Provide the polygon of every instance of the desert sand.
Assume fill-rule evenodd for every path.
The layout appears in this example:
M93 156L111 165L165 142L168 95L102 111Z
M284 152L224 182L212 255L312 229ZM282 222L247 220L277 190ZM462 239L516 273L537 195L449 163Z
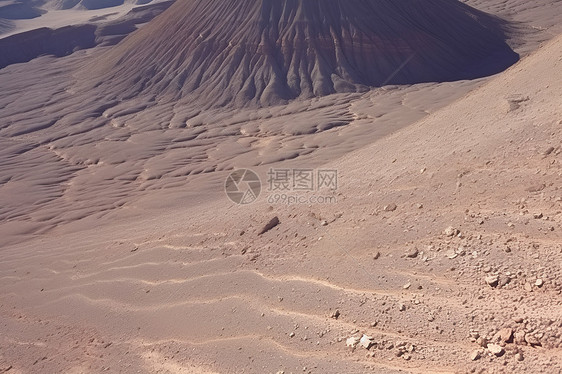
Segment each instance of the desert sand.
M216 64L228 60L236 46L222 45L224 55L200 55L208 73L199 85L190 84L199 44L181 34L203 31L217 11L236 18L235 29L209 29L223 34L238 33L243 50L250 50L256 31L242 23L260 14L255 1L196 2L180 0L137 31L128 31L112 42L97 42L65 56L42 56L23 63L8 63L0 72L0 371L22 373L559 373L562 369L562 167L562 38L560 1L431 1L423 8L437 18L444 3L455 23L443 43L462 43L486 60L500 47L509 58L499 70L473 75L425 76L427 71L448 66L442 52L426 65L406 64L394 77L410 81L385 81L395 70L380 69L370 81L360 63L343 65L342 59L328 60L337 48L315 48L301 63L314 66L320 58L328 67L313 76L306 67L292 76L311 85L290 86L289 65L249 58L255 68L236 73ZM337 170L337 189L297 193L307 203L291 204L275 203L275 191L268 191L268 172L272 167ZM270 14L290 21L266 32L271 39L309 44L311 33L325 34L306 26L303 39L285 38L287 31L300 27L294 15L306 13L305 1L264 2ZM248 167L261 178L261 194L253 203L242 205L231 202L223 188L230 171ZM402 5L410 15L406 24L396 21L396 36L414 30L421 35L436 33L435 22L421 23L423 12L406 4ZM281 82L281 90L258 90L240 99L246 81ZM353 30L363 16L329 6L329 14L346 15ZM363 60L364 48L343 49L347 61L354 52ZM363 40L380 32L362 26ZM231 91L213 83L233 79ZM189 71L181 85L174 84L180 71ZM332 29L334 39L341 38L347 28ZM449 51L439 43L426 45L434 51ZM186 14L202 23L181 23ZM393 51L405 62L410 51ZM307 200L320 193L325 204ZM477 29L486 39L464 34ZM327 84L327 91L313 89L318 82ZM247 11L226 13L242 4Z

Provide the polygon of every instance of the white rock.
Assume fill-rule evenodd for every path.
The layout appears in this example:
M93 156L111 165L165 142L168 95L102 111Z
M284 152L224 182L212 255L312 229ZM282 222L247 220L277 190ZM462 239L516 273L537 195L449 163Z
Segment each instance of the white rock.
M454 250L450 250L445 253L445 254L447 258L452 259L456 258L458 255Z
M444 230L444 234L451 237L456 235L458 234L458 230L451 226L449 226Z
M351 347L353 348L359 343L360 339L361 338L355 337L351 337L346 340L346 345L347 347Z
M487 347L489 352L497 356L501 356L504 352L504 348L497 344L488 344Z
M488 285L492 287L496 287L498 285L499 277L496 275L486 276L485 280Z
M470 355L470 359L473 361L475 361L481 358L481 354L479 350L474 350Z
M366 349L370 349L373 344L373 338L364 334L363 334L359 342L359 345Z
M397 205L393 203L389 204L383 207L383 210L387 212L391 212L396 210L397 209Z

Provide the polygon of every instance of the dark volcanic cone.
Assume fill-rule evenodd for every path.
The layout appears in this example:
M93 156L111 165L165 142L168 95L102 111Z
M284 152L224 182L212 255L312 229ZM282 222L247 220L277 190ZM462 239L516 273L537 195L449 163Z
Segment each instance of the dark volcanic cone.
M469 79L497 73L517 61L518 56L506 45L500 20L453 0L178 0L175 4L149 24L133 34L96 62L95 77L117 94L130 97L145 92L174 100L193 94L209 105L223 105L233 103L238 107L252 104L267 105L283 103L287 100L362 90L369 86Z

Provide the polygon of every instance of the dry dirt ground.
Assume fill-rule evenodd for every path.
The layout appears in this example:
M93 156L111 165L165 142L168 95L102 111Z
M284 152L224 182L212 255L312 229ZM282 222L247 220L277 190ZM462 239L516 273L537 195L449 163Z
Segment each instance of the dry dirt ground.
M530 54L503 73L485 80L374 90L360 96L336 95L254 113L207 114L205 135L197 146L181 152L182 129L151 124L166 108L121 122L118 115L110 131L83 113L76 113L77 126L59 125L48 133L37 131L17 132L39 119L81 104L56 100L67 95L67 69L97 51L83 51L61 60L45 58L0 70L3 88L0 130L2 149L0 295L0 369L8 373L493 373L558 373L562 371L562 85L562 37L552 35L539 48L522 45ZM284 204L267 201L267 172L270 167L337 169L338 189L321 193L334 199L328 204ZM262 195L250 205L235 205L225 196L222 185L232 166L251 166L263 179ZM294 123L315 127L346 117L347 125L299 134ZM251 134L250 153L239 152L243 136L229 142L228 133L244 134L241 129ZM41 98L26 94L25 85L40 84L30 71L42 76ZM276 216L280 223L260 235L267 223ZM375 135L363 127L369 122L380 124ZM85 112L104 113L104 108L86 108ZM181 165L184 159L199 160L199 164ZM552 15L544 5L534 13ZM224 166L215 170L205 169L216 162ZM512 1L513 10L528 5ZM117 152L114 143L125 140Z

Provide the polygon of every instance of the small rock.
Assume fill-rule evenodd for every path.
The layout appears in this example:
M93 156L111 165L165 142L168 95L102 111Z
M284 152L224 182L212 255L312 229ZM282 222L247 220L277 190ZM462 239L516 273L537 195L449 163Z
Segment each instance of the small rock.
M532 346L541 346L541 343L534 335L530 334L525 334L525 338L524 338L526 343Z
M543 153L544 156L547 156L553 152L555 148L551 146L547 148Z
M544 184L536 184L528 187L526 189L527 192L539 192L543 190L547 186Z
M411 283L407 282L409 283L406 283L403 287L403 289L409 289L411 287Z
M524 290L528 292L531 292L532 291L532 287L529 283L525 283L524 286Z
M519 316L520 317L515 317L514 320L514 322L518 323L522 323L524 321L523 317Z
M458 235L459 232L460 231L455 228L451 226L450 226L446 228L443 233L447 236L451 237L457 235Z
M541 213L536 213L532 216L536 219L541 219L543 216L543 214Z
M355 348L355 346L359 343L360 339L361 338L355 337L351 337L346 340L346 346L348 347Z
M361 338L360 337L359 345L368 350L369 349L370 349L373 344L373 338L364 334L363 334Z
M470 360L475 361L481 358L481 354L479 350L474 350L470 355Z
M485 281L488 285L492 287L496 287L498 285L499 277L496 275L490 275L492 276L487 276L485 279Z
M337 308L335 311L331 313L330 317L334 319L338 319L339 315L340 317L340 312Z
M477 344L482 347L485 348L487 347L488 342L486 338L481 336L482 337L478 337L476 341Z
M445 253L445 256L450 259L455 259L458 255L455 250L450 250Z
M500 345L496 344L488 344L487 347L489 352L499 357L500 356L505 352L503 348Z
M503 287L509 283L511 282L511 277L506 275L502 275L499 277L499 281L498 283L499 287Z
M278 225L280 224L279 218L276 216L275 216L262 228L258 234L259 235L261 235L272 229Z
M414 258L418 256L419 252L417 248L411 248L413 249L409 249L406 253L406 257L410 258Z
M329 223L325 220L321 221L320 225L323 226L327 226L328 224Z
M542 287L543 283L544 284L543 280L539 278L539 280L538 278L535 282L535 285L538 287Z
M383 208L384 211L387 212L391 212L396 210L397 209L397 205L393 203L386 205Z
M514 343L519 345L523 345L526 343L525 340L525 332L523 331L517 331L514 333L514 337L513 339Z
M380 252L378 251L374 253L373 258L375 260L377 260L380 256Z
M506 343L510 342L512 339L513 334L513 330L510 328L503 328L499 330L494 337L498 340Z
M398 305L399 311L404 311L406 310L406 306L402 303L399 303Z
M519 352L514 355L516 356L514 356L517 361L523 361L524 359L523 354L520 352Z
M293 333L292 331L289 335L289 337L293 338L295 335L294 331Z

